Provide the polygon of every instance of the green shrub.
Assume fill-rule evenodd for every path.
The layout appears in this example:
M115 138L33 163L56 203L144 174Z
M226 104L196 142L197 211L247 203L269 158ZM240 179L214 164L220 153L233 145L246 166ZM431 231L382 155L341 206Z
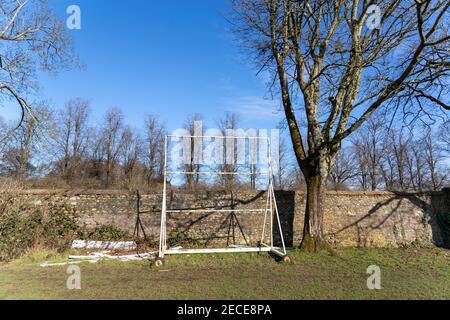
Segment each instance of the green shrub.
M78 235L79 230L74 209L68 207L64 204L49 204L45 206L37 206L21 203L10 198L6 200L2 201L0 208L0 261L8 261L20 257L29 250L38 246L56 250L60 252L68 248L73 239Z
M69 248L74 239L109 241L129 240L130 236L125 232L113 226L101 226L91 230L79 227L76 210L65 203L55 203L49 202L44 205L37 206L17 199L10 195L1 197L0 193L0 261L9 261L20 257L29 251L35 248L54 250L60 253Z
M172 230L169 234L167 240L167 244L170 248L171 247L182 245L190 246L194 247L199 246L201 245L200 241L189 236L186 232L174 230Z
M106 225L100 226L90 230L82 230L79 234L80 239L85 240L110 241L118 241L125 240L129 239L129 234L124 231L113 226Z
M45 248L55 249L60 253L69 247L74 239L78 237L80 229L77 223L77 218L75 210L65 204L55 204L47 208L43 224L43 234L45 238L44 242Z
M39 242L39 236L42 219L42 211L38 210L30 210L22 206L16 206L12 207L4 208L0 213L0 261L8 261L20 256Z

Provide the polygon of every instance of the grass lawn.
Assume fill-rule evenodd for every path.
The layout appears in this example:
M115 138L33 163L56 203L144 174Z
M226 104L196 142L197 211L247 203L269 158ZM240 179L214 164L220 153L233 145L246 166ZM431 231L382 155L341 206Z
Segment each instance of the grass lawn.
M42 268L38 265L46 260L58 261L63 257L43 252L33 254L12 263L0 265L0 299L450 299L450 251L441 249L340 249L333 253L324 253L317 255L311 255L295 251L290 252L295 264L286 264L277 262L267 254L226 254L179 256L168 257L165 266L159 269L152 266L147 261L131 262L100 261L96 264L81 263L81 290L67 290L66 285L67 277L66 266ZM374 291L367 289L366 283L368 276L365 271L369 265L378 265L381 269L382 289Z

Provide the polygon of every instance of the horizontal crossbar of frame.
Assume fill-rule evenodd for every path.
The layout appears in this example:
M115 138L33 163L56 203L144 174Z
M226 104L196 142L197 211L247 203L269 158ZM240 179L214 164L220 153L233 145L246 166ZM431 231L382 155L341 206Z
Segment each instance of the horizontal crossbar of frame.
M233 212L262 212L271 211L268 209L192 209L194 210L186 209L179 209L175 210L166 210L167 213L173 213L188 212L192 213L211 212L222 212L226 213Z
M286 256L280 250L280 248L260 247L245 247L239 248L221 248L199 249L170 249L163 252L167 255L188 254L201 254L222 253L241 253L264 252L271 252L281 257Z
M269 141L271 140L267 137L261 137L241 136L198 136L178 135L167 135L168 138L197 138L195 139L201 138L205 138L210 139L214 138L223 139L248 139L265 140Z
M164 252L166 254L192 254L213 253L228 253L251 252L270 252L271 250L270 248L260 247L239 247L235 248L220 248L198 249L169 249Z
M252 175L265 176L269 176L270 174L271 173L265 172L250 173L248 172L166 172L166 175Z

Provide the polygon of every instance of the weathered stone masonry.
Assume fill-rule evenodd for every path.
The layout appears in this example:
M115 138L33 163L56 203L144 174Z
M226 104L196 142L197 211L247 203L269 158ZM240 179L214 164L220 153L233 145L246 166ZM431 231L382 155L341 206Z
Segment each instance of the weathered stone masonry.
M450 216L450 194L448 190L440 192L417 194L378 192L330 192L326 200L324 222L327 239L332 243L342 246L357 246L396 247L415 244L449 246L448 234L443 230L448 230L448 225L443 227L442 222L450 219L438 219ZM245 244L245 240L254 243L260 239L264 214L256 213L236 213L235 217L221 213L175 213L169 215L168 224L169 243L188 243L195 245L232 243ZM17 196L25 198L27 202L39 206L45 201L58 202L65 202L76 209L80 224L89 228L105 225L114 226L132 234L135 224L137 195L124 192L112 191L94 191L74 192L35 190L22 192ZM233 195L222 193L194 193L172 192L169 198L169 207L176 209L214 209L265 208L266 193L256 192L238 192ZM305 204L305 194L301 192L276 192L286 243L290 246L300 243L303 227L303 215ZM155 240L159 237L161 194L147 194L141 196L141 215L147 236ZM274 238L277 242L278 234L275 230Z

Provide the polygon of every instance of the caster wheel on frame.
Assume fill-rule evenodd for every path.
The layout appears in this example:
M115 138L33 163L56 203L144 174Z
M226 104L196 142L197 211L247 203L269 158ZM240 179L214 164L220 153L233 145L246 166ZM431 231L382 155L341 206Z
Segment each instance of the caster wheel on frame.
M161 258L157 258L154 263L157 268L158 266L158 268L163 266L164 264L164 260Z
M288 255L287 255L282 258L282 262L285 263L289 264L293 263L293 262L292 258Z

